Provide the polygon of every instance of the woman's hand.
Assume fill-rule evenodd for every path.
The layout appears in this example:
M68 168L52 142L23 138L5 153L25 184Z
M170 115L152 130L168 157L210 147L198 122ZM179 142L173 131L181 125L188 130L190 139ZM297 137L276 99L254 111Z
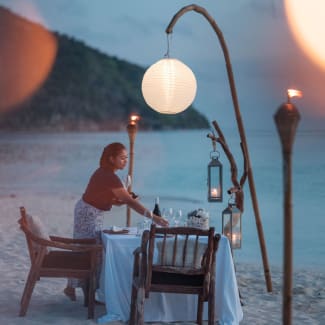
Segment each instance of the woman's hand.
M165 227L169 225L169 222L165 219L161 217L151 213L151 211L143 206L139 200L135 199L133 199L130 193L123 187L120 188L112 189L112 191L115 196L118 200L120 200L126 204L140 214L148 218L152 219L152 221L158 225Z
M130 192L131 197L134 199L139 199L139 196L133 192Z
M154 214L153 213L152 218L153 222L158 225L165 227L169 226L169 224L168 220L167 220L162 217L158 216Z

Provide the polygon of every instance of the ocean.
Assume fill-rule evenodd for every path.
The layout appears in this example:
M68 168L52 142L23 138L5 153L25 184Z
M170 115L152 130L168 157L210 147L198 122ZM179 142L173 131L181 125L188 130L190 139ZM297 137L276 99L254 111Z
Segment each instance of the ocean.
M135 142L133 189L147 207L153 208L155 197L159 196L161 209L182 209L184 215L195 209L204 208L210 213L210 225L215 226L217 231L221 231L221 215L228 203L229 197L225 190L231 187L230 172L230 165L221 147L217 146L223 166L224 196L223 202L207 203L207 167L212 149L211 140L206 137L209 130L183 131L138 132ZM129 140L126 132L104 132L100 133L0 133L0 196L16 195L22 192L82 195L92 172L97 168L99 159L104 146L111 142L119 141L128 146ZM294 267L325 269L324 220L321 204L325 198L325 156L324 147L325 131L309 131L302 132L298 131L293 148L292 173L293 185L293 201ZM281 266L283 257L283 191L282 158L279 137L275 131L247 131L247 139L268 257L270 265ZM242 248L234 251L235 262L262 263L255 219L247 180L244 186L244 212L242 218ZM236 161L239 179L243 169L243 163L237 130L228 130L225 135L229 147ZM127 171L119 172L120 178L125 179ZM124 215L126 210L120 210Z

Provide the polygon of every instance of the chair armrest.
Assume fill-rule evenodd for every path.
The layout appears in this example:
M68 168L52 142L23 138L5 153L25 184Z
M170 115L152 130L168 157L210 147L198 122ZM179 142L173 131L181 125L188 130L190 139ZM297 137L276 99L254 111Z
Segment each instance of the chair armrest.
M57 242L59 241L49 241L42 239L39 238L35 241L39 241L39 244L44 245L48 247L50 247L67 250L74 251L100 251L104 248L103 247L102 245L90 244L80 244L76 243L76 244Z
M137 247L133 252L133 255L139 255L140 254L142 250L141 251L141 247Z
M147 254L147 247L149 239L149 231L147 230L143 233L141 241L141 246L138 246L133 252L134 255Z
M80 244L96 244L96 239L94 238L86 238L78 239L63 237L54 236L50 236L50 239L54 241L63 243Z
M51 247L65 250L76 251L99 251L103 249L102 245L86 244L75 244L63 243L58 241L48 240L35 236L33 233L26 229L24 231L26 232L27 236L31 238L33 242L37 243L39 245L46 247Z
M147 246L149 238L149 231L146 230L142 235L141 246L137 247L133 252L134 257L132 282L134 287L140 288L138 287L144 287L145 285L146 280L147 276Z

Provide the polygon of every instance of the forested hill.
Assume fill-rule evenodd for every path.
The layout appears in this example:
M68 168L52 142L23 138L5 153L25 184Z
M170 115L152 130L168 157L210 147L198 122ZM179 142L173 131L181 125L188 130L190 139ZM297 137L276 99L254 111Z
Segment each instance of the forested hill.
M115 130L124 130L130 113L137 113L141 116L140 129L174 129L187 128L192 129L209 127L209 123L206 118L192 107L184 112L176 115L165 115L159 114L149 108L144 101L141 92L141 82L145 69L139 66L103 53L86 45L82 42L67 36L55 33L58 44L58 48L56 58L50 74L39 90L9 113L0 112L0 130L39 130L70 131L79 130L86 131ZM35 24L0 7L0 42L4 35L11 35L5 22L10 18L18 21L20 26L27 24ZM0 97L6 95L0 92Z

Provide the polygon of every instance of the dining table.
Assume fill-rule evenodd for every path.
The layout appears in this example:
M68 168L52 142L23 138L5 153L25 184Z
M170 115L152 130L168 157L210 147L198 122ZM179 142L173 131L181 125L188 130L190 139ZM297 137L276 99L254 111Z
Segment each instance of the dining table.
M130 313L131 293L132 276L133 266L133 253L136 248L140 246L141 238L137 233L137 229L132 227L127 229L129 231L122 233L102 233L103 251L103 260L100 279L100 285L96 292L97 299L106 304L106 313L97 319L97 323L107 323L115 321L121 321L125 322L129 320ZM243 318L243 313L240 300L234 265L228 238L222 234L216 254L215 299L215 311L216 319L220 325L238 325ZM144 311L144 318L145 322L193 322L196 318L197 295L152 292L147 300L145 298ZM205 302L204 309L203 319L207 321L208 315L208 306Z

